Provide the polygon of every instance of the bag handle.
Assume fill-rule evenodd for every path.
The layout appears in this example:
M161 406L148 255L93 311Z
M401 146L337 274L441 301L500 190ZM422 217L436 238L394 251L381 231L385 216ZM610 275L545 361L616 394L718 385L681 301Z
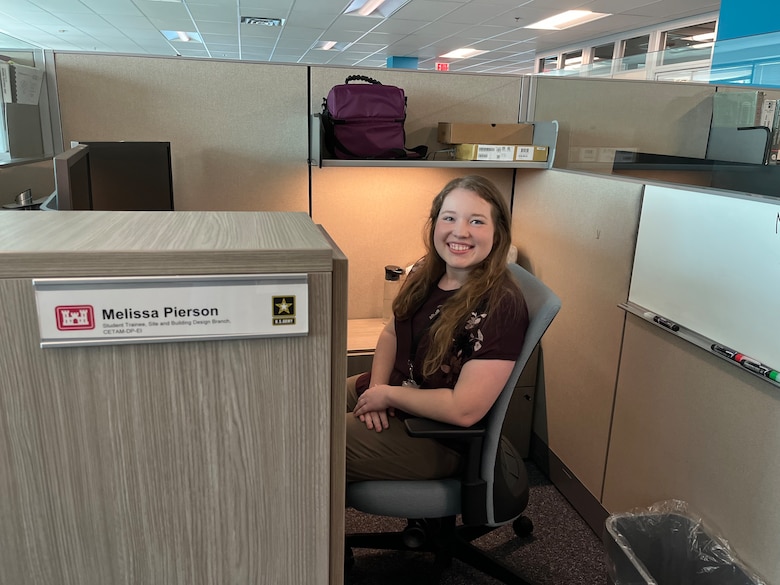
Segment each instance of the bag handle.
M345 80L346 85L351 81L364 81L373 84L377 84L381 85L381 82L372 78L366 76L360 75L350 75Z

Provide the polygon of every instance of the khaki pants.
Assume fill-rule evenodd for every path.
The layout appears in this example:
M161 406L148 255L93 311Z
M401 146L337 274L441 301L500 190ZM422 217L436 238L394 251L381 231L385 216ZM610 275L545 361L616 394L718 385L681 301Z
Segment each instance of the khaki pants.
M357 401L355 386L357 375L347 379L346 456L346 482L376 479L399 480L435 479L457 475L460 465L460 455L455 451L446 447L434 439L412 438L406 434L403 421L389 416L389 427L378 433L371 429L352 414Z

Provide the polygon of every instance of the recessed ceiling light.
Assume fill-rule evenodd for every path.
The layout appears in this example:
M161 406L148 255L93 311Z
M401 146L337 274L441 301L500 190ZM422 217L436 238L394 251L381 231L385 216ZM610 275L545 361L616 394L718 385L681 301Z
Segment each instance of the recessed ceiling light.
M608 13L600 13L583 10L570 10L526 26L523 28L550 30L562 30L590 22L605 17L612 15Z
M489 52L485 50L479 50L471 48L460 48L439 56L442 58L460 59L473 57L479 55Z
M310 48L316 50L326 50L343 51L353 43L348 42L326 41L318 41Z
M163 35L170 41L187 42L198 42L202 43L202 39L200 35L196 32L178 31L162 30Z
M400 8L411 0L353 0L346 9L343 14L353 16L362 16L380 18L385 18L390 16Z
M241 24L257 25L266 26L283 26L285 19L279 18L258 17L254 17L242 16L240 20Z

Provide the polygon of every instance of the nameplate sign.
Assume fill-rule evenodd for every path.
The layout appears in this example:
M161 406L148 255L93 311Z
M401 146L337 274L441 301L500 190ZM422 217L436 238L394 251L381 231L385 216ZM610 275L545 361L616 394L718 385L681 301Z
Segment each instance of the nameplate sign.
M46 278L33 280L42 347L105 345L242 338L299 336L308 334L308 283L306 274L254 274L154 277L83 278Z

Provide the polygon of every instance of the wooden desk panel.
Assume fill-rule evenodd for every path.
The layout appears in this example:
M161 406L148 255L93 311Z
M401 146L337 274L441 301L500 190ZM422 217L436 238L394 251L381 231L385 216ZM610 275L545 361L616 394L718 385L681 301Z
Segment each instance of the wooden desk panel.
M343 515L343 465L333 468L343 457L343 443L333 439L343 432L343 408L334 412L331 401L343 401L345 310L334 316L333 307L345 303L345 269L337 286L331 271L309 272L309 335L294 337L40 349L33 289L30 278L8 278L0 267L0 317L5 333L0 339L0 528L0 583L19 585L158 585L210 585L214 583L321 584L340 582L342 571L343 523L333 523L333 497L339 492ZM239 260L235 267L251 266L261 273L265 266L254 263L252 250L238 251L227 247ZM329 247L322 236L308 251L316 270ZM111 273L112 252L87 253L91 263ZM172 270L165 255L158 272ZM334 394L334 378L342 381ZM340 567L330 567L337 555Z

